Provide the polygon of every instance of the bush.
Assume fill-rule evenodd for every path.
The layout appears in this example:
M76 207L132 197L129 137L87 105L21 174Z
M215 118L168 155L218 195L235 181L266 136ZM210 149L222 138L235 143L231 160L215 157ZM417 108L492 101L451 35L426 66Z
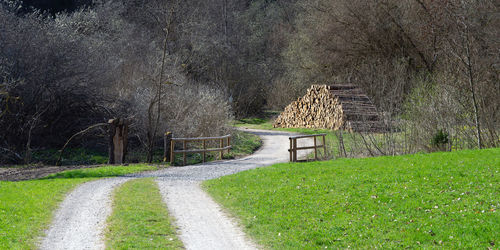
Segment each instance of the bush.
M69 137L91 125L104 122L111 118L122 117L133 121L130 131L131 145L139 148L148 145L147 133L154 131L156 135L155 140L159 140L164 131L169 130L180 136L213 136L227 133L229 121L233 115L224 90L208 87L209 83L188 79L183 62L182 54L173 50L166 54L163 45L164 34L162 30L150 30L130 15L144 15L140 18L152 19L146 10L127 12L126 4L115 1L106 1L69 13L59 13L49 17L37 11L19 14L17 4L0 3L0 21L4 26L0 31L0 135L0 163L30 163L32 152L49 149L59 149ZM97 142L106 141L106 130L102 129L76 139L70 146L78 146L87 140L90 145L84 146L96 150ZM160 111L157 106L158 83L162 74ZM159 111L161 114L159 124L153 124ZM93 158L91 162L103 160Z
M446 145L447 144L449 143L449 139L448 138L449 134L441 129L439 129L432 139L432 145L439 149L444 149Z

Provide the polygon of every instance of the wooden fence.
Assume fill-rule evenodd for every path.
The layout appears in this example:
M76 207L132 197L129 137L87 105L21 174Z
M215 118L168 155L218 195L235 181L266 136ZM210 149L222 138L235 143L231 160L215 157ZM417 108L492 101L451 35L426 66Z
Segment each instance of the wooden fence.
M226 135L219 137L210 137L188 138L172 138L170 144L170 159L171 165L174 165L175 159L175 154L183 154L183 165L186 165L187 154L198 153L202 153L203 162L207 161L206 160L206 152L219 152L220 158L221 160L223 157L224 151L228 151L232 148L231 143L231 135ZM201 148L188 149L188 142L201 142ZM214 141L219 142L219 148L207 148L207 142L211 142L209 141ZM175 150L175 146L177 142L182 143L182 150Z
M317 153L318 148L323 148L325 156L327 154L326 149L326 143L325 138L326 134L315 134L313 135L307 135L295 136L289 137L290 143L290 149L288 150L290 154L290 162L297 162L297 151L299 150L303 150L314 149L314 154L315 160L318 160L318 151ZM298 139L302 139L305 138L313 138L314 144L313 146L299 147L297 145L297 141ZM318 145L317 141L317 137L322 137L322 144Z

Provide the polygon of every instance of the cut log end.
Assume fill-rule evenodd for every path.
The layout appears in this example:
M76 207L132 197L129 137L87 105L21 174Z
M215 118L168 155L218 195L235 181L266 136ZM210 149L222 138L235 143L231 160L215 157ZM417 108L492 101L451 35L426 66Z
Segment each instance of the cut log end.
M382 120L375 107L367 95L363 93L362 89L353 85L335 85L331 86L323 85L313 85L307 90L306 95L288 105L275 121L273 125L274 128L305 128L328 129L336 130L341 129L358 132L378 132L384 129Z

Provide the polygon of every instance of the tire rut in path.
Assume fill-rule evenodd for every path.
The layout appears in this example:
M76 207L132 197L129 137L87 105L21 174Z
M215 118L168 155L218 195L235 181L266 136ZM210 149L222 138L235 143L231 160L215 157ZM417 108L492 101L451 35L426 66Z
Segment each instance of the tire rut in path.
M260 150L247 157L235 160L221 161L183 167L173 167L153 172L103 179L82 184L69 194L62 203L56 213L55 218L41 243L41 249L105 249L103 234L107 217L111 214L111 195L114 188L133 178L156 177L163 199L174 218L179 229L180 237L187 249L253 249L257 246L247 238L237 223L222 211L218 204L213 201L200 187L200 181L212 179L250 169L287 161L289 156L288 150L289 142L288 137L293 134L284 132L256 130L245 130L260 136L263 141L263 145ZM308 151L301 151L298 156L305 156Z
M256 245L247 238L236 222L224 213L218 204L211 199L199 186L199 182L179 181L158 181L163 199L168 206L170 211L170 215L177 219L175 223L178 227L180 234L179 236L186 249L236 249L240 250L251 249L257 249Z
M292 134L282 132L249 130L260 136L263 141L261 149L252 155L241 159L208 163L201 165L196 165L179 168L170 168L154 173L157 178L161 193L170 213L176 220L180 235L179 236L187 249L215 249L219 250L228 249L258 249L257 245L247 238L242 230L234 220L222 210L218 204L211 199L200 187L201 181L232 174L246 170L269 165L276 163L288 161L289 157L288 149L289 143L288 137ZM299 146L305 146L312 141L301 140ZM298 151L300 158L312 151Z
M130 179L118 177L98 180L89 182L82 184L70 193L61 204L55 214L54 219L41 244L40 248L49 250L58 249L104 249L103 233L106 225L106 219L112 213L111 195L114 188Z

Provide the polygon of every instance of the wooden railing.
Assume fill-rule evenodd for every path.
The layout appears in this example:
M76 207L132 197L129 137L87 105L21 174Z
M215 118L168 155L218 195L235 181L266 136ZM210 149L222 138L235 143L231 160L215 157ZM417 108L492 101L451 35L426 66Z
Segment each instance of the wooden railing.
M290 149L288 150L290 153L290 162L297 162L297 151L299 150L303 150L314 149L314 154L315 160L318 160L318 151L317 153L318 148L323 148L325 156L326 154L326 145L325 138L326 134L315 134L313 135L307 135L295 136L289 137L290 143ZM298 139L302 139L305 138L313 138L314 144L313 146L299 147L297 145L297 141ZM322 144L318 145L317 141L317 137L322 137Z
M183 154L183 165L186 165L187 158L187 154L197 153L201 153L202 155L203 162L207 161L206 160L206 152L219 152L220 158L221 160L223 157L224 151L228 151L232 148L231 143L231 135L226 135L219 137L210 137L188 138L172 138L170 145L170 157L171 165L174 165L175 159L175 154ZM201 148L192 149L188 149L188 142L201 142ZM207 148L207 142L214 141L219 142L219 148ZM175 150L175 144L178 142L182 142L182 150ZM226 145L224 145L225 143L226 140Z

